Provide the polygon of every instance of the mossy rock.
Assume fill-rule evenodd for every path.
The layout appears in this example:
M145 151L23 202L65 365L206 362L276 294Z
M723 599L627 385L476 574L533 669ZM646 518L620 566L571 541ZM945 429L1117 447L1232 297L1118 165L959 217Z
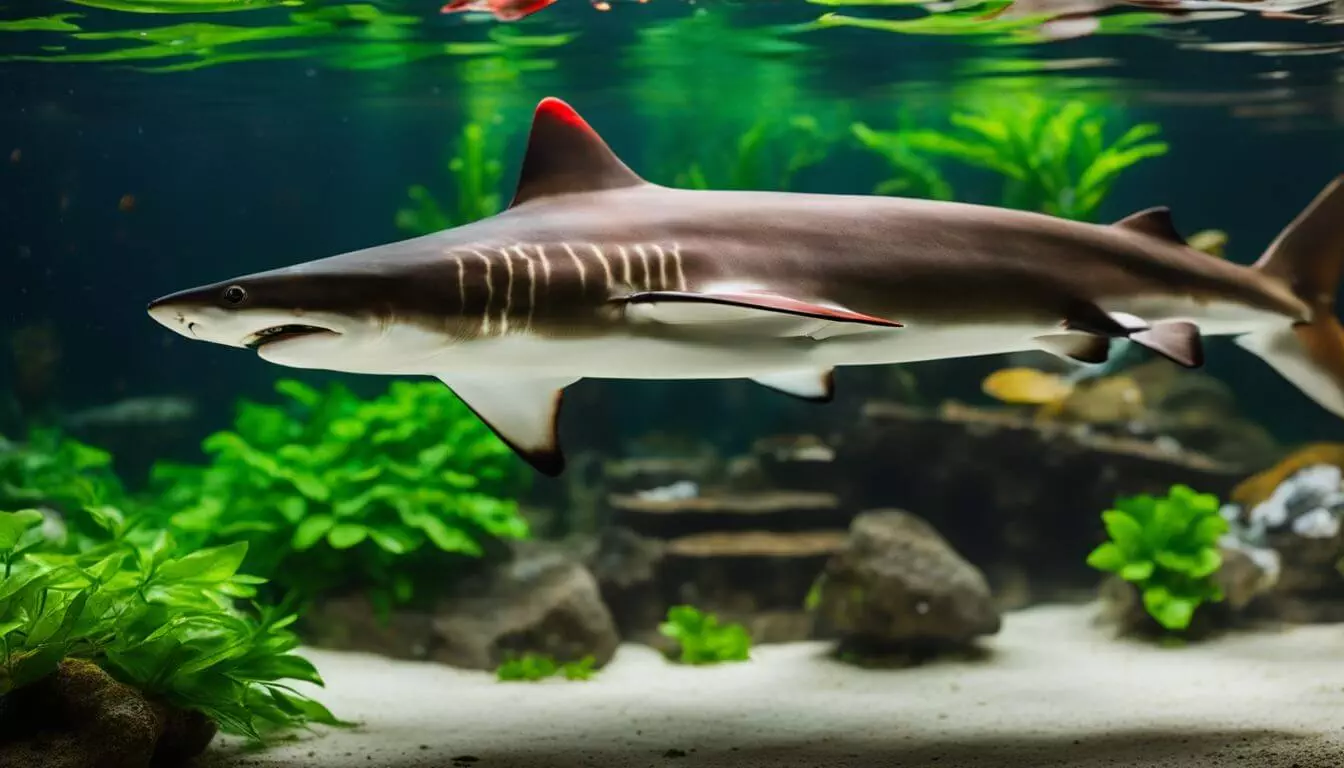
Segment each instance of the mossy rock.
M136 768L181 766L204 751L218 730L215 723L197 712L186 712L150 699L125 684L119 683L94 663L69 658L62 662L56 673L0 698L0 765L33 768Z

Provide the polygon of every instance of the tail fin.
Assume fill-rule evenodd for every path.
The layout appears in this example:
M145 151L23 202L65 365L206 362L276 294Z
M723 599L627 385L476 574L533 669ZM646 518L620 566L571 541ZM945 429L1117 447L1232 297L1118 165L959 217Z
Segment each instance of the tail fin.
M1310 321L1248 334L1237 339L1239 345L1258 356L1320 405L1340 417L1344 417L1344 329L1336 315L1336 295L1344 269L1344 176L1340 176L1324 189L1301 214L1285 228L1253 268L1286 283L1311 310Z

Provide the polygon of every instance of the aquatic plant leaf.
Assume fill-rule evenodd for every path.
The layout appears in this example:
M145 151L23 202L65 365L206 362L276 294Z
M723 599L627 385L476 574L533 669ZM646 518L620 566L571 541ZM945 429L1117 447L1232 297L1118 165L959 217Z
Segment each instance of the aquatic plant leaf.
M1151 577L1154 572L1156 565L1152 560L1142 560L1125 563L1119 570L1118 574L1122 579L1132 582L1142 582Z
M1108 536L1130 558L1139 551L1140 545L1144 538L1144 530L1136 519L1130 515L1118 510L1113 510L1103 513L1102 517Z
M0 31L17 32L23 31L36 32L69 32L80 31L81 27L67 20L80 18L80 14L58 14L53 16L24 19L0 20Z
M324 538L335 524L335 518L331 515L319 514L308 517L298 524L291 538L290 546L297 551L304 551L310 549L319 541Z
M327 535L327 542L335 549L339 550L348 549L357 545L367 537L369 532L365 526L352 523L338 523L331 528Z
M13 549L17 546L20 538L26 531L41 524L44 518L40 511L32 509L27 509L14 512L0 512L0 554Z
M258 10L278 6L302 6L302 0L69 0L77 4L103 10L150 14L197 13L213 13Z
M248 549L248 542L236 542L228 545L200 550L164 563L155 573L155 579L165 581L176 581L219 582L233 576L241 565Z
M1199 601L1173 595L1165 588L1157 587L1144 590L1143 600L1146 609L1165 629L1178 631L1188 628Z

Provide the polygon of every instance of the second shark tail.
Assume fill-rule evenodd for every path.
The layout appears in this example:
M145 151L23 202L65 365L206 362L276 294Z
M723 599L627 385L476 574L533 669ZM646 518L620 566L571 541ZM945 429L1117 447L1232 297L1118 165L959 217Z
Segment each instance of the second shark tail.
M1239 337L1236 343L1262 359L1322 407L1344 419L1344 329L1336 314L1336 297L1340 281L1344 274L1344 176L1340 176L1325 188L1280 234L1253 267L1258 270L1287 284L1311 310L1310 321L1270 328Z

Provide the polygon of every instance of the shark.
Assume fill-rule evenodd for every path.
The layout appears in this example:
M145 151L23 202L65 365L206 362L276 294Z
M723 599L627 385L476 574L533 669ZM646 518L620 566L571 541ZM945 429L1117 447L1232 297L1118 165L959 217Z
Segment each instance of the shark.
M291 368L439 379L523 459L544 475L561 475L565 465L558 427L564 389L583 379L747 379L806 401L830 401L836 368L1003 354L1042 348L1078 364L1104 364L1119 339L1188 367L1203 366L1205 337L1229 335L1325 409L1344 418L1344 330L1335 313L1335 295L1344 262L1344 175L1335 177L1249 266L1228 261L1192 248L1179 234L1168 207L1152 207L1105 225L977 204L873 195L678 189L649 182L631 169L568 103L549 96L535 107L513 199L500 213L436 233L237 277L164 295L147 305L153 320L189 339L251 350L264 361Z

